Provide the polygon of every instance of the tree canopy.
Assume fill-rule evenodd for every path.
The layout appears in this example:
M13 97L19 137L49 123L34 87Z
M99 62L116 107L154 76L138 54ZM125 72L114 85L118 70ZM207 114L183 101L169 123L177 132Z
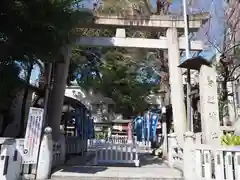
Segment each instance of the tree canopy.
M163 69L163 65L166 66L166 63L162 63L162 53L154 50L152 51L140 49L118 48L85 48L77 46L73 50L73 55L70 67L69 81L76 79L81 87L87 89L91 88L105 96L112 98L116 104L116 111L123 114L126 117L133 115L146 109L148 105L145 100L146 98L152 90L158 89L159 85L158 85L162 75L161 73L163 70L167 73L168 69ZM139 16L145 14L151 15L150 8L150 1L142 0L143 1L129 0L128 1L122 0L117 2L105 0L100 4L95 4L95 12L101 14L109 15L110 14L126 15L132 11L135 11ZM115 30L109 29L108 30L104 29L83 29L79 32L84 36L106 36L111 37L115 36ZM143 37L150 36L156 36L155 32L151 33L147 33L134 30L126 30L128 35L134 37L139 36Z
M54 59L60 48L64 43L68 43L71 39L72 34L72 30L76 25L82 21L93 20L92 15L90 12L83 11L73 8L77 0L49 0L39 1L17 0L2 0L0 3L0 22L5 25L0 27L0 37L1 41L0 48L5 52L0 54L1 61L6 60L24 60L22 59L31 60L42 59L40 60L45 61Z
M139 68L136 64L129 61L129 58L124 56L124 49L112 49L114 48L108 50L105 54L103 54L101 59L103 64L99 67L99 76L94 72L89 76L83 76L77 80L80 86L86 89L92 89L103 94L103 95L107 97L111 97L116 103L116 111L119 113L123 113L124 116L127 117L134 115L139 112L145 111L148 105L145 99L147 95L149 95L150 91L157 87L157 83L154 83L140 77Z
M66 43L70 43L71 39L74 35L74 31L73 30L80 22L93 21L93 16L91 12L76 8L76 4L81 2L81 0L46 0L40 1L18 0L2 0L0 3L0 21L2 25L0 28L0 47L1 51L0 56L0 70L1 76L0 83L5 85L0 90L0 94L4 97L8 97L7 94L11 92L15 88L16 80L20 81L18 75L21 68L15 63L19 61L27 67L29 72L29 78L26 79L28 84L28 79L30 79L32 65L35 63L39 64L42 71L44 71L43 63L40 63L41 61L45 63L52 62L58 62L57 56L62 45Z

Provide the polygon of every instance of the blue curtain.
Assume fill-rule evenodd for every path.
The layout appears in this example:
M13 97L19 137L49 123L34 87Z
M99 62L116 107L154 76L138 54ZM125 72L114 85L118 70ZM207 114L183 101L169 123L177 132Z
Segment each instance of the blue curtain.
M151 141L156 142L157 139L155 138L157 137L156 134L157 126L159 118L159 115L156 113L152 113L151 118L151 136L150 134L151 138Z
M144 140L146 141L150 141L150 134L151 120L151 115L152 115L150 111L147 111L144 115Z
M153 112L149 111L147 111L144 115L144 120L143 127L142 132L143 130L142 137L145 141L156 141L156 134L157 126L159 118L159 117L158 113Z
M137 139L137 141L141 141L142 139L142 131L143 133L142 129L145 128L143 126L143 122L144 120L142 116L138 116L134 119L133 123L134 121L134 128L136 133Z

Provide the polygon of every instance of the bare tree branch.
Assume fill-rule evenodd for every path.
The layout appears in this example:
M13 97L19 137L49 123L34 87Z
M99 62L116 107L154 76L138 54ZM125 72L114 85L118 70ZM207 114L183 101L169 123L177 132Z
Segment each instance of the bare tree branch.
M229 74L227 81L228 80L229 81L233 75L236 70L240 67L240 63L239 65L235 66L231 71Z
M228 53L228 52L237 47L240 46L240 43L238 43L229 48L224 52L224 54Z
M239 79L240 75L239 73L235 78L230 79L227 81L235 81Z

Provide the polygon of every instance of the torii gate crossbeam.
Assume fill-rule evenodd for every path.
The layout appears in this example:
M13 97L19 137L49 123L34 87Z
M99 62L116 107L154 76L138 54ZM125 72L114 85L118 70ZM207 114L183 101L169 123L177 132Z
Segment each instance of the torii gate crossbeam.
M179 32L180 31L183 32L184 30L184 20L183 16L179 15L152 15L150 16L129 16L125 17L119 16L96 16L95 21L94 23L88 23L86 22L85 24L81 23L78 27L79 28L133 28L139 30L145 30L149 31L150 29L159 31L166 30L166 28L177 28ZM204 25L209 18L209 13L197 13L199 14L189 15L188 21L189 19L189 32L195 32L201 27L203 23Z
M168 49L167 40L167 38L163 37L160 39L152 39L136 38L108 37L80 37L82 38L77 38L75 43L78 45L95 46L117 47L137 48L157 49ZM191 46L190 46L192 51L199 51L203 50L203 45L202 41L191 41ZM182 37L179 38L179 49L184 50L185 48L185 39Z

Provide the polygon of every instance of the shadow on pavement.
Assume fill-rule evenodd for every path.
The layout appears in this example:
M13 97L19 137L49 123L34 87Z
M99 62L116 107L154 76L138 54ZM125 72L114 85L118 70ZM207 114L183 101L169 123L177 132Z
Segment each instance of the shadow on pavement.
M96 174L98 172L102 172L107 170L109 168L102 166L68 166L70 167L65 167L60 170L62 172L80 173L89 174Z
M140 163L141 167L144 166L153 165L160 166L165 165L167 166L165 162L160 158L156 156L154 156L149 153L141 153L143 154L139 154Z

